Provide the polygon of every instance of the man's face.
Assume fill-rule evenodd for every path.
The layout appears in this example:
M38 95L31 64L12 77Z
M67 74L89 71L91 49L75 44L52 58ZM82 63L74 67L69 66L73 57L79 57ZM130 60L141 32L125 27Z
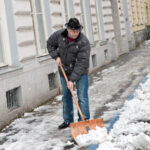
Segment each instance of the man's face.
M67 29L68 33L70 38L75 39L77 38L80 32L80 30L72 30L68 28Z

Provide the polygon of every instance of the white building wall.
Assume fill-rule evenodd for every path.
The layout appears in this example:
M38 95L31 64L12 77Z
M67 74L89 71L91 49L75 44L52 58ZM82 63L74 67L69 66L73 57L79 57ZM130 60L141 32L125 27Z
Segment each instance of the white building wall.
M122 1L123 11L124 12L125 24L126 34L129 45L129 50L131 50L135 49L135 41L132 28L133 22L131 14L132 13L131 10L132 12L130 0L126 0L128 1Z
M53 32L60 29L64 27L63 13L62 9L63 11L61 0L50 0L49 3L50 8L51 12L50 11L51 15L50 13L51 17L52 29Z
M0 103L0 127L6 124L11 120L26 111L31 110L51 98L59 92L60 88L59 77L56 63L51 58L45 48L45 53L41 55L39 53L39 47L38 38L36 33L38 29L35 25L35 21L33 17L35 17L34 11L31 5L33 0L12 0L12 12L9 12L8 8L6 12L7 14L12 13L13 17L14 24L14 28L10 29L14 31L16 39L16 52L19 56L15 58L17 65L14 65L3 68L0 71L0 89L2 89L0 93L1 100ZM99 2L96 0L87 0L86 2L81 0L41 0L42 8L43 20L45 36L46 40L50 34L64 27L64 25L68 20L70 16L78 18L84 27L83 31L90 41L91 45L90 66L90 72L118 58L119 54L118 53L117 41L115 39L115 33L114 26L113 13L111 4L111 0L103 0ZM7 103L6 92L15 88L20 86L19 95L19 107L12 110L7 108ZM52 90L50 90L49 80L48 75L52 73L56 74L55 78L57 81L57 86ZM120 15L120 19L121 35L122 37L126 36L126 33L124 21L124 15ZM118 5L121 9L121 10L118 14L122 14L122 6L119 3ZM102 10L99 10L99 6L101 6ZM15 49L10 49L11 52ZM14 53L13 58L13 59L15 55ZM73 10L69 9L72 8Z
M13 3L13 11L15 18L15 26L17 42L19 56L19 60L21 61L28 58L29 57L35 57L36 55L35 41L34 37L33 28L33 24L31 14L31 9L29 0L24 1L14 0Z
M14 30L15 34L13 34L16 38L17 51L18 52L14 51L19 56L14 59L18 60L16 65L9 65L6 67L0 69L0 95L1 99L0 104L0 128L9 123L13 119L20 116L22 114L27 111L31 111L34 108L40 105L57 94L60 90L59 84L60 86L59 80L57 80L56 88L52 90L50 88L48 75L52 73L56 75L54 79L59 79L57 67L55 61L51 59L49 55L45 55L44 57L39 57L37 50L36 40L34 35L35 30L34 32L32 13L30 4L29 0L23 1L25 0L12 0L12 13L14 17L14 28L11 28L11 30ZM19 91L18 96L19 96L18 103L18 107L9 109L7 106L7 101L6 92L19 87ZM14 57L13 49L10 49L11 53ZM5 13L10 14L9 9ZM15 39L11 39L12 43ZM10 3L5 3L10 5ZM12 44L15 45L15 43Z
M105 36L106 40L112 40L114 37L114 27L113 22L112 11L111 4L110 0L105 1L107 0L102 0L102 6L103 16L104 24Z
M91 12L92 24L92 29L94 38L94 42L96 42L100 40L99 33L98 22L98 18L96 17L98 17L96 5L96 0L90 0L90 8Z

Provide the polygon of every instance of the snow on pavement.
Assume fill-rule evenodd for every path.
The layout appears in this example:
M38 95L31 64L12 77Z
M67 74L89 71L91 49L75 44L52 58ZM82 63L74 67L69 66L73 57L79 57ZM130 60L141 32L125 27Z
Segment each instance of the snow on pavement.
M57 127L53 126L54 122L57 122L59 118L49 117L53 110L55 111L55 107L54 106L52 107L49 105L44 105L46 106L42 106L36 109L31 113L25 113L23 118L18 119L14 121L11 125L5 128L2 134L0 134L0 141L6 140L4 144L2 145L0 145L0 150L32 150L34 149L39 150L43 150L50 149L54 143L60 143L55 146L55 150L61 150L65 143L64 143L58 138L51 139L51 133ZM44 115L42 115L43 113L44 110Z
M120 117L109 134L107 134L107 132L106 128L101 128L97 127L96 130L90 130L88 134L82 135L77 136L76 140L79 145L83 146L93 144L100 144L98 149L96 150L138 150L136 149L145 150L150 150L150 74L147 76L148 80L143 84L142 82L139 86L137 90L136 88L134 95L134 99L125 102L125 105L122 107Z
M96 130L92 130L86 135L82 135L77 137L77 141L80 146L84 146L92 144L100 144L99 148L96 150L137 150L135 149L150 150L150 117L149 119L150 113L150 87L150 75L148 75L148 80L143 84L141 84L134 94L134 99L130 101L126 101L118 121L114 126L108 136L106 128L101 128L97 127ZM52 127L50 123L51 119L48 117L51 110L53 109L48 105L42 106L36 109L35 109L33 113L25 113L24 118L18 119L14 121L11 126L18 131L14 130L14 131L19 133L14 135L16 137L11 138L10 134L13 134L13 131L10 132L5 135L0 133L0 139L9 136L8 141L3 144L0 148L8 150L13 150L11 149L20 150L24 150L28 149L29 150L33 149L40 150L45 150L50 148L54 145L53 150L61 150L67 144L73 144L68 141L68 143L64 143L58 138L51 139L48 135L51 131ZM38 111L38 113L44 111L45 111L49 114L42 116L34 116ZM60 95L57 99L57 101L62 98ZM55 118L55 121L60 118ZM32 125L30 124L32 121ZM33 125L34 122L34 127Z
M116 122L113 128L109 134L112 138L110 141L104 142L100 144L98 149L96 150L116 150L138 150L136 149L145 150L150 150L150 74L146 77L148 77L148 80L143 84L142 82L140 85L136 90L134 94L134 98L130 101L126 101L121 113L119 120Z
M125 99L130 95L136 86L150 69L150 58L149 49L143 49L141 50L131 51L130 54L125 55L118 61L113 63L105 69L94 74L92 79L94 83L89 87L90 109L91 115L91 119L104 117L104 121L107 123L117 111L118 108L123 104ZM51 104L45 105L40 107L36 109L30 113L25 113L24 117L15 120L0 133L0 150L58 150L66 150L66 146L74 144L69 140L73 138L72 137L69 128L62 130L58 130L57 127L62 121L62 110L61 95ZM141 124L143 124L144 128L141 133L137 135L134 140L132 132L128 136L129 130L127 133L127 128L124 127L127 122L123 120L126 123L120 124L125 131L125 133L122 131L117 129L117 122L114 127L110 134L115 140L105 140L108 142L103 142L99 148L107 150L107 148L113 150L118 150L118 149L123 139L126 143L130 138L135 141L136 146L142 142L147 143L149 136L149 132L143 132L149 130L150 131L147 125L149 122L140 121ZM145 98L144 93L147 93L147 98L149 95L149 90L147 87L147 91L143 92L140 97L140 102L142 102L142 98ZM134 121L129 129L135 129L136 130L135 126L138 127L139 132L140 126ZM69 149L74 150L80 149L80 146L74 145L74 147ZM121 139L117 139L117 136L123 137ZM77 118L77 116L75 112L75 122ZM142 90L136 93L142 93ZM143 104L143 108L146 108L144 104ZM133 130L136 135L136 131ZM144 138L142 137L144 133ZM131 148L127 150L132 150ZM140 112L142 113L142 109ZM146 118L148 116L144 116ZM126 136L128 137L126 140ZM75 111L76 113L76 106Z
M92 144L100 144L99 148L96 150L138 150L136 149L145 150L150 150L150 73L147 77L148 80L143 84L142 82L139 86L135 91L134 95L134 99L126 101L125 104L120 111L121 112L119 120L118 120L109 134L107 134L107 130L106 128L102 128L96 127L96 130L90 130L88 134L80 135L76 136L76 140L79 145L84 146Z

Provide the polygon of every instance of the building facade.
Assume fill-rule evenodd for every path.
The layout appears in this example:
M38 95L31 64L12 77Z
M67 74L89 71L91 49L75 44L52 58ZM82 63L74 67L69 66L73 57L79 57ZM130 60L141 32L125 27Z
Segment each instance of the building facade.
M129 3L130 3L132 23L132 30L134 34L134 37L136 46L138 46L141 42L147 38L147 25L150 25L150 1L148 0L130 0Z
M136 32L143 30L146 31L146 25L150 24L149 17L149 6L147 1L133 0L65 0L1 0L0 3L0 98L0 128L9 123L13 119L19 116L25 112L29 111L45 102L56 95L60 92L60 85L58 72L56 63L49 55L46 46L46 41L51 34L59 29L63 28L65 23L67 22L70 17L77 17L84 27L83 32L88 38L91 44L90 67L90 73L98 68L115 60L121 55L130 52L130 50L134 49L136 45ZM144 21L139 21L137 25L135 17L138 18L135 14L135 2L141 13L137 13ZM143 5L143 8L139 3L140 1ZM139 23L144 23L139 26ZM140 27L138 29L134 26Z

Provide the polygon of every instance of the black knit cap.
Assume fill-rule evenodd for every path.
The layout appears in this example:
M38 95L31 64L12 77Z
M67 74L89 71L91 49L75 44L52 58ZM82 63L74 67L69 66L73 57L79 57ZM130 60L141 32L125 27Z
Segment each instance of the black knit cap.
M69 20L65 25L66 27L72 30L80 30L80 32L83 28L83 26L82 26L77 18L70 18Z

